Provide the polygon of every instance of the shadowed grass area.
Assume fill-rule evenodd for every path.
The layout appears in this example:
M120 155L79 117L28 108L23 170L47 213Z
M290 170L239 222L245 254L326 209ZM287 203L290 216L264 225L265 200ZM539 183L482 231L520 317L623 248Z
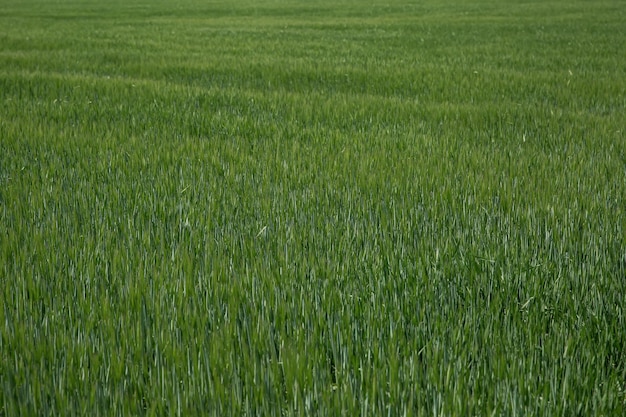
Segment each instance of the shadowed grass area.
M0 415L593 415L622 416L626 405L625 323L626 261L626 140L625 13L620 1L474 2L250 1L125 1L0 2Z

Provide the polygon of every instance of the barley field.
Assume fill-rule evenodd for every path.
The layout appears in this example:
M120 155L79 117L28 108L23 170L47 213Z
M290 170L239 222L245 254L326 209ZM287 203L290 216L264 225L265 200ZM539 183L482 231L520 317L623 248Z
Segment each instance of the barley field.
M109 0L0 0L0 416L625 416L626 406L626 5L623 0L385 0Z

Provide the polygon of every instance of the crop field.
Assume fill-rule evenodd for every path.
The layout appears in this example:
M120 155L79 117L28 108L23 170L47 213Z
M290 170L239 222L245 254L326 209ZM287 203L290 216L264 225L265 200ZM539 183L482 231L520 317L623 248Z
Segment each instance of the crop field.
M0 0L0 416L131 416L625 416L626 403L626 3L621 0L382 0L151 0Z

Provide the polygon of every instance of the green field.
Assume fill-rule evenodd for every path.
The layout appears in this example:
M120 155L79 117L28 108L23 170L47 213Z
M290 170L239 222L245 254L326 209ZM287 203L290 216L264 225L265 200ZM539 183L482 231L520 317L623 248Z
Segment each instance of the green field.
M259 0L208 1L198 0L0 0L0 417L57 415L368 416L625 416L626 401L626 3L622 0L421 0Z

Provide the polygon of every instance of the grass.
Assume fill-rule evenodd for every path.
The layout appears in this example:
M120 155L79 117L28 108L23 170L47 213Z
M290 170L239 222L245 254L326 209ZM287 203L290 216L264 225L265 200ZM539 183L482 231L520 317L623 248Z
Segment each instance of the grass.
M441 1L368 3L356 1L166 2L0 1L0 416L29 415L623 415L626 407L626 214L626 140L625 12L620 1Z

